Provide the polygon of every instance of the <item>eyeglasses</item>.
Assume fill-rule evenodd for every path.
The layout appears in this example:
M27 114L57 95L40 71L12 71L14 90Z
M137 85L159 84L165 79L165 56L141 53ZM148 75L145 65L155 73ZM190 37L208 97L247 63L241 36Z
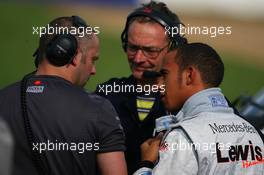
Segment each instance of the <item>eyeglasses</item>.
M127 43L127 54L131 56L137 55L136 54L138 50L141 50L142 51L144 56L151 58L155 58L158 57L159 54L167 47L169 46L167 45L162 48L150 47L148 47L135 45L128 42Z

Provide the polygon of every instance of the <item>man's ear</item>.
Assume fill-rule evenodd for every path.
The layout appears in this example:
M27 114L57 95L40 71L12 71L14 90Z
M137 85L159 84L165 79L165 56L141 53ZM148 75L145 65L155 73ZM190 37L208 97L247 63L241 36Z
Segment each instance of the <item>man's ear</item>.
M184 73L185 83L187 86L193 84L195 80L196 76L196 72L197 73L195 68L192 66L190 66L186 69L185 69Z
M74 66L78 65L79 64L80 64L82 56L82 53L78 48L77 53L74 57L71 64Z

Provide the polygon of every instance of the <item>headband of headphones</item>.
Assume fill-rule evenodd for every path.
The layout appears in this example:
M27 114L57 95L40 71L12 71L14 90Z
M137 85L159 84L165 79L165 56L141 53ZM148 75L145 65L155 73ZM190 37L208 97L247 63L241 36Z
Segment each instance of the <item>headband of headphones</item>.
M125 51L126 51L127 37L128 28L133 17L142 16L148 17L154 20L164 27L164 28L171 29L172 27L176 27L180 28L181 23L182 24L177 16L176 17L176 21L174 21L170 18L169 18L167 14L161 11L158 11L154 9L147 7L145 7L138 9L128 15L126 23L125 28L121 35L122 46ZM182 44L187 43L187 39L183 37L178 34L173 35L173 36L169 34L169 37L171 41L170 49L176 48L177 47Z
M77 40L74 35L73 35L69 33L67 34L56 34L48 44L45 53L46 51L46 56L50 63L56 66L63 66L72 62L73 59L77 52L78 44ZM81 18L78 16L72 16L72 26L77 27L75 28L84 27L86 28L87 26L86 22ZM33 55L34 57L35 55L35 66L38 67L39 61L39 49L37 49Z

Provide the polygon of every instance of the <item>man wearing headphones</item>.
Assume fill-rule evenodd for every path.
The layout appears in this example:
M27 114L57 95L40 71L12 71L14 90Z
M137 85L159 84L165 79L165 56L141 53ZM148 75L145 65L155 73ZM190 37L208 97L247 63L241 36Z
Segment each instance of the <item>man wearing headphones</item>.
M135 175L198 175L263 175L264 173L264 145L260 135L261 133L252 125L244 119L234 113L234 109L230 107L219 87L223 79L224 73L224 65L221 59L215 50L206 44L198 43L192 43L181 46L175 51L169 53L165 58L165 62L162 68L160 81L166 85L166 91L162 96L162 100L169 111L180 110L176 116L168 116L160 119L160 123L166 122L166 131L161 142L161 136L146 141L142 146L142 168L137 171ZM162 131L157 126L156 130ZM158 158L158 163L154 166Z
M163 58L166 53L172 48L174 48L181 44L186 43L186 39L177 34L173 37L166 35L165 27L178 27L181 23L177 15L170 11L165 3L152 1L135 10L130 14L128 15L125 27L121 37L123 48L127 55L132 75L127 78L113 78L97 87L96 93L109 99L114 106L119 116L125 132L127 148L125 154L128 167L128 173L131 174L135 171L140 160L140 146L144 141L152 136L155 123L155 119L166 114L166 112L162 103L158 92L153 90L150 93L126 90L118 92L111 92L106 95L101 89L100 87L113 86L118 85L124 89L127 87L140 87L153 86L155 84L151 78L153 76L151 71L160 71Z
M24 77L23 80L8 87L0 91L0 113L10 126L14 136L15 146L13 174L41 174L66 175L81 174L85 175L89 174L93 175L97 174L110 175L126 175L127 173L124 155L125 146L124 143L124 135L116 113L110 102L101 97L87 93L82 89L90 77L96 73L95 62L98 58L99 54L99 39L94 33L86 34L81 38L78 33L72 34L65 31L81 27L85 29L87 26L84 20L77 16L70 17L61 17L52 21L49 26L54 28L59 27L64 29L63 33L55 33L51 34L47 33L40 38L39 47L36 53L36 61L37 71Z

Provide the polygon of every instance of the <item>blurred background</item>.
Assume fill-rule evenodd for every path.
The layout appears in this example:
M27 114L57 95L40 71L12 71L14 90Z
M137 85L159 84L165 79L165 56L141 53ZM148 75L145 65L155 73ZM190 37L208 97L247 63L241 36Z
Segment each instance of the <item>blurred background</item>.
M8 1L0 1L1 41L0 46L1 50L0 65L0 89L11 83L18 81L26 74L34 70L34 67L32 54L38 46L39 35L33 35L33 26L45 26L56 17L78 15L85 19L88 24L99 27L100 32L99 36L101 44L100 53L100 59L97 63L97 74L91 78L85 88L89 91L93 91L98 83L102 83L112 77L122 77L130 74L126 56L121 47L120 35L124 27L127 15L135 8L144 2L150 2L147 0L142 1L136 0L71 0L43 1L39 0L31 1L18 1L10 0ZM168 4L171 10L177 14L185 25L194 26L222 26L224 27L231 26L231 35L218 35L214 38L209 35L186 35L190 42L204 42L214 47L219 53L224 61L226 67L224 80L222 88L227 97L233 100L241 94L245 93L252 95L264 87L264 33L264 0L220 0L216 1L206 0L165 0L164 2Z

